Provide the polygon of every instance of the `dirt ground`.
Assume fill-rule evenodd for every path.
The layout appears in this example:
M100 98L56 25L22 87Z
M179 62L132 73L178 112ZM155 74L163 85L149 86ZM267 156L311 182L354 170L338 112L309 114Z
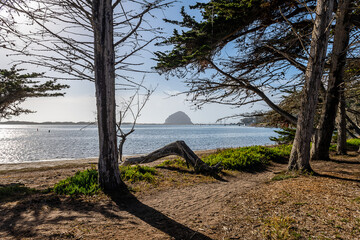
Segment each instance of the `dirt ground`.
M147 239L350 239L360 239L360 156L354 152L347 156L332 156L332 161L320 161L312 162L312 166L317 174L276 181L270 180L276 175L286 169L286 164L273 163L266 169L260 172L227 172L217 179L196 174L190 170L170 169L158 168L159 176L156 184L129 184L133 192L126 197L109 197L104 195L74 199L58 196L51 193L35 193L21 197L0 201L0 239L134 239L138 240ZM60 180L72 175L77 171L89 167L96 160L90 159L73 162L59 162L33 166L12 166L0 165L0 185L5 186L18 183L30 188L45 189L52 186Z

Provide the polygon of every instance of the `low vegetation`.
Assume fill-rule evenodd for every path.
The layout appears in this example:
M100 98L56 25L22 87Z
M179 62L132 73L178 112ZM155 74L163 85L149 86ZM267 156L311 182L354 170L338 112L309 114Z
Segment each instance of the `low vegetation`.
M79 171L75 173L75 175L61 181L54 186L53 191L58 194L65 195L75 196L82 195L94 195L100 193L100 187L98 183L98 172L95 167L90 168L83 171ZM158 174L155 168L144 166L127 166L125 167L120 167L120 173L123 180L133 183L143 181L151 183L154 183L156 180L155 176Z
M135 166L121 166L120 168L120 172L121 176L124 181L128 181L133 183L135 182L144 181L149 183L153 183L156 182L156 175L158 175L158 174L155 168L146 166L141 166L137 165Z
M265 166L271 161L282 161L287 158L290 154L291 149L291 145L280 145L276 147L255 146L238 148L228 149L222 150L215 154L212 154L204 158L203 157L203 161L212 166L217 164L218 162L222 162L223 168L227 170L256 170Z
M348 139L347 142L347 149L350 150L355 151L359 149L360 145L360 139L358 138L354 138L352 139ZM331 144L329 150L332 151L336 151L337 144Z
M94 166L90 169L87 169L83 171L79 171L75 173L75 175L59 182L59 183L55 184L54 189L53 189L55 193L63 195L69 195L73 196L82 195L93 195L97 194L100 190L100 187L98 183L98 173Z
M356 138L352 139L348 139L347 142L347 146L349 149L358 150L358 149L360 145L360 140L359 138Z

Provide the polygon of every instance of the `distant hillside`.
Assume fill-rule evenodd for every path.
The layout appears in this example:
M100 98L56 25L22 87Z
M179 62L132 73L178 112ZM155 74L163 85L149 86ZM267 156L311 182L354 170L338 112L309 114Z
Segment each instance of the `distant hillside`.
M191 120L188 115L181 111L175 112L177 113L172 114L166 119L164 124L171 125L191 125L193 124Z

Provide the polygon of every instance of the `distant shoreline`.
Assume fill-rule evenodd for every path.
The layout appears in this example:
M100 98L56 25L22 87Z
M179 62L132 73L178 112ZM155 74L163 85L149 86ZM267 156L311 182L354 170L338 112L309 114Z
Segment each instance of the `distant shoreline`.
M0 122L0 125L97 125L93 122L41 122L21 121L8 121L6 122ZM207 125L211 125L230 126L242 126L253 127L255 126L247 125L241 125L234 123L225 124L215 123L205 123L185 124L175 124L155 123L138 123L135 125L155 125L170 126L174 126L178 125L180 126ZM125 122L124 125L130 125L133 123L129 123Z

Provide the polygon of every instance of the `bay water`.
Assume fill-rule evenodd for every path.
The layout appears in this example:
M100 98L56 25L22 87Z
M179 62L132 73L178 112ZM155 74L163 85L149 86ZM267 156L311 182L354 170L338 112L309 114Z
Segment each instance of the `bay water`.
M78 125L8 125L2 124L0 127L0 164L15 163L32 162L47 160L59 160L97 157L98 153L98 135L96 126L91 126L85 127ZM124 145L124 155L132 155L149 153L170 143L179 140L184 140L189 147L194 150L203 150L256 145L265 145L274 144L269 139L270 136L276 136L275 129L271 128L252 127L229 125L147 125L136 125L135 132L130 135ZM130 127L125 125L123 131L128 131Z

